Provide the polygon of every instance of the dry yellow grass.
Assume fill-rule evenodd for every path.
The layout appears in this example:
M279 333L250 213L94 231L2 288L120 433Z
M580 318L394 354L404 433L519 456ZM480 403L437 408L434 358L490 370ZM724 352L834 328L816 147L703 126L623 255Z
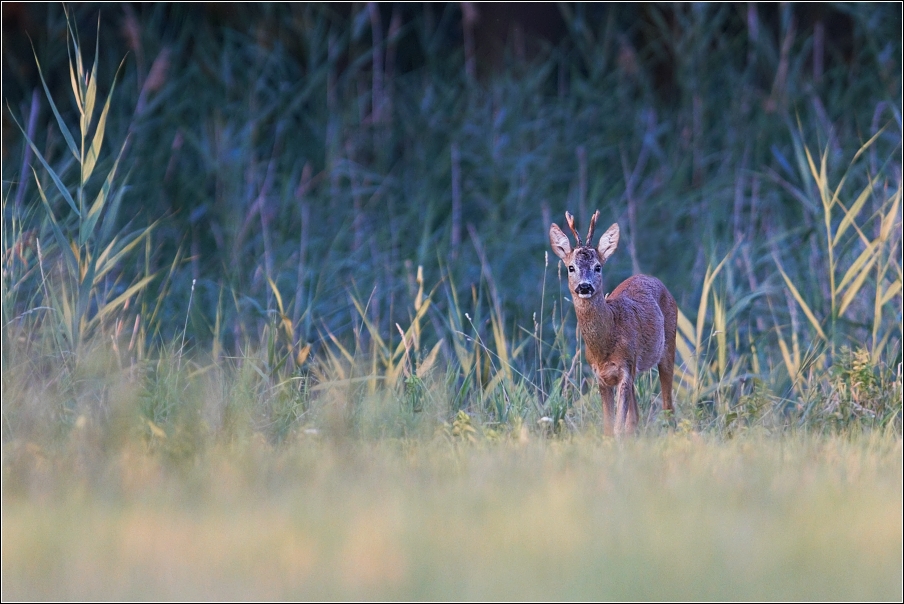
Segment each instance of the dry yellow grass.
M619 444L587 435L568 440L545 440L531 436L465 444L440 436L416 440L332 440L309 436L275 449L260 439L212 449L190 464L174 464L159 456L130 448L88 463L75 452L53 454L11 443L5 447L2 540L3 599L410 599L805 599L898 600L901 595L902 533L902 445L898 437L749 436L725 443L686 433Z

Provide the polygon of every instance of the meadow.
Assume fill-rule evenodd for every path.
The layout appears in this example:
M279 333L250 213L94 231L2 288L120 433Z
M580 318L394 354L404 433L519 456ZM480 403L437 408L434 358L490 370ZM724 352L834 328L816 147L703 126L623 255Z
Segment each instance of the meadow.
M901 592L902 458L901 441L884 435L837 437L751 435L728 441L691 433L672 433L621 443L585 434L566 439L544 439L525 433L473 444L447 434L421 439L334 440L308 435L276 450L262 439L213 447L189 465L176 467L134 445L97 460L91 444L71 442L67 456L45 457L38 450L7 451L3 521L3 588L5 599L428 599L855 600L895 600Z
M902 399L901 18L892 5L562 5L554 9L559 35L533 38L516 29L485 46L492 8L463 5L119 6L100 15L93 6L4 7L4 18L32 32L4 40L2 363L2 599L786 599L900 600L902 596ZM584 226L595 209L622 227L622 243L605 268L607 289L636 272L658 276L679 304L674 415L661 413L658 378L650 372L639 377L640 435L617 441L603 436L599 395L583 354L562 268L549 252L547 230L570 209Z

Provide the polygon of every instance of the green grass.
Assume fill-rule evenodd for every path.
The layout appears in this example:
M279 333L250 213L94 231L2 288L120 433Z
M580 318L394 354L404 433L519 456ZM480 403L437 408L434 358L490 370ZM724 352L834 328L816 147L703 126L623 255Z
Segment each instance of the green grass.
M570 209L584 225L596 207L604 220L621 223L624 242L608 266L612 286L636 271L657 275L666 283L692 322L705 297L706 268L729 258L713 287L739 334L724 358L737 360L753 344L771 360L783 339L790 352L782 370L797 375L803 360L790 342L796 334L803 352L812 337L832 344L899 342L900 206L893 201L900 190L901 137L900 22L890 5L842 6L811 15L799 7L685 6L563 7L564 37L526 60L503 54L496 70L475 79L467 76L462 46L456 41L462 17L457 6L404 8L396 37L388 37L389 15L382 17L383 35L376 34L366 11L347 14L325 4L239 9L232 17L208 15L202 8L155 6L100 16L96 98L112 93L103 149L88 182L82 182L59 124L91 141L93 126L82 123L69 79L65 38L69 23L57 5L44 6L36 20L47 24L32 53L25 38L6 54L7 114L26 128L34 115L32 139L73 199L98 188L128 136L113 186L126 210L111 217L108 237L83 242L81 224L43 166L34 166L62 230L86 248L147 229L147 246L119 259L117 270L95 278L97 290L119 295L141 281L124 321L140 316L139 337L154 347L167 343L187 324L188 342L236 355L274 320L279 292L293 348L321 352L327 330L349 347L362 324L352 291L385 341L408 317L413 277L422 266L427 290L444 281L429 319L435 323L454 310L486 318L491 307L512 334L538 313L539 335L550 342L556 335L537 300L561 303L561 287L542 262L549 223ZM30 170L20 171L25 139L10 122L4 166L5 225L18 219L23 233L37 232L47 261L64 261ZM78 5L70 13L83 34L80 82L92 73L97 11ZM838 20L849 36L825 47L822 73L812 70L818 28ZM814 315L818 328L789 297L775 257ZM57 121L37 76L36 56L62 121ZM7 323L30 307L22 298L5 310ZM858 229L840 227L846 209L854 207ZM33 245L22 248L31 267L37 259ZM374 66L374 53L397 62ZM16 229L8 229L6 250L16 242ZM815 174L807 164L805 147L815 160ZM837 200L830 195L846 175Z

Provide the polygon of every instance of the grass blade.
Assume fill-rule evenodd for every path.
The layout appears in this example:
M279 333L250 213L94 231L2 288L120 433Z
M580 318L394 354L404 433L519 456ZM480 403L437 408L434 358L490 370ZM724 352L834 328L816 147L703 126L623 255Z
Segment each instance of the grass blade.
M98 157L102 147L106 124L111 101L116 83L116 79L124 63L125 59L123 60L118 68L98 121L91 145L85 158L85 162L82 168L82 182L85 183L93 172Z
M838 313L839 316L843 316L846 310L860 291L866 278L867 278L877 258L875 254L872 254L860 272L857 278L852 283L843 297ZM853 272L853 269L848 273Z
M93 327L103 322L104 319L124 304L127 300L146 287L156 276L155 274L145 276L125 290L124 292L112 300L101 305L96 315L90 320L90 326Z
M40 196L47 212L55 239L68 266L71 274L78 275L79 268L77 260L68 240L63 233L56 219L48 201L36 172L32 169Z
M149 237L150 233L156 226L159 222L155 222L150 226L144 229L129 234L121 240L115 239L106 247L102 253L98 255L96 264L98 268L96 278L98 279L104 276L111 270L116 267L120 260L140 243L144 238Z
M95 199L89 209L85 220L80 224L79 233L79 244L84 245L88 240L93 232L97 221L102 211L113 184L113 180L115 177L122 154L127 145L124 143L113 165Z
M129 180L130 172L124 178L116 193L110 202L104 217L98 241L103 242L110 241L124 194L127 190L126 184ZM152 226L147 228L153 228L153 224Z
M77 161L81 162L80 154L74 139L62 118L54 102L43 75L43 71L35 52L34 54L38 69L38 73L52 110L56 118L58 125L71 153ZM81 111L81 105L79 102L79 107Z
M877 257L876 253L881 242L877 240L868 245L851 265L845 273L840 283L837 285L835 294L840 293L848 283L857 275L864 271L868 271ZM843 314L843 311L839 311L839 315Z
M894 282L886 289L884 293L879 296L879 302L880 306L884 306L886 304L898 294L902 289L902 282L899 280Z
M862 208L865 202L869 197L879 177L877 176L870 180L850 209L842 207L845 213L844 217L838 227L831 243L833 247L837 246L841 237L852 224Z
M44 157L37 148L26 132L16 119L12 112L8 107L9 112L13 120L19 128L34 153L41 163L45 168L59 191L76 214L81 217L81 213L73 198L57 174L50 166Z
M714 270L708 267L701 290L701 296L698 311L695 335L695 346L699 349L702 345L702 337L708 304L709 294L711 288L714 280L727 262L729 255L726 255Z
M812 311L786 273L777 257L773 257L777 266L788 288L804 312L811 324L823 340L827 340L825 333L819 322Z

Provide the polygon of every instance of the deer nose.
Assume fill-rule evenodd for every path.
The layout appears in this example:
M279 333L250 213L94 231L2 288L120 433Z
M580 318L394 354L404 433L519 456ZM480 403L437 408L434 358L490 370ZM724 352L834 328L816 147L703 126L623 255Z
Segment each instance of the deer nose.
M590 283L581 283L577 286L576 291L578 295L583 296L591 296L595 291L593 287Z

